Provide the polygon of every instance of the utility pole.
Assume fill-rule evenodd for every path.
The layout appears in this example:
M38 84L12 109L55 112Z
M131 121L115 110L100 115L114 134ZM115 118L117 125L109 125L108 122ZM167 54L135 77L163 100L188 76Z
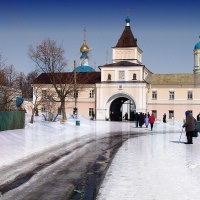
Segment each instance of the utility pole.
M76 83L76 60L74 60L74 96L75 102L74 113L73 113L76 117L77 119L77 106L76 108L77 104L77 96Z

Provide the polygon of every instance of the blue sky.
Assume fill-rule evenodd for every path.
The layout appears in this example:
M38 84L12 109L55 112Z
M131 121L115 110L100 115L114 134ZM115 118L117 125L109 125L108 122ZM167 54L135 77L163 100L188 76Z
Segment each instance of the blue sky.
M108 51L108 59L110 64L112 61L112 49L117 43L125 27L125 19L127 15L127 7L129 10L129 16L131 19L131 28L134 35L138 41L138 45L143 51L143 58L142 62L148 69L154 73L192 73L194 64L193 51L195 44L199 41L200 29L200 1L194 0L179 1L149 0L139 1L139 0L91 1L67 0L63 1L59 0L17 0L13 0L5 1L1 0L0 11L0 23L1 27L0 36L0 53L6 60L7 65L13 64L17 70L26 74L35 69L35 64L29 59L27 54L29 45L35 46L41 43L46 37L55 40L58 44L62 44L65 51L65 56L68 61L69 67L73 65L74 58L79 64L80 48L83 42L83 30L85 26L87 30L86 38L88 46L93 49L90 53L90 59L89 64L92 66L104 65L106 61L106 51Z

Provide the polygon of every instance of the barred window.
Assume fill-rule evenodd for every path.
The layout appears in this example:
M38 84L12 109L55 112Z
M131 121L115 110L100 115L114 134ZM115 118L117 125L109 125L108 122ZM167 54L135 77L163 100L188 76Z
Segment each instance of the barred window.
M89 116L92 116L93 112L94 114L94 109L93 108L89 108Z
M94 98L94 90L90 90L89 96L90 98Z
M188 100L192 100L193 98L193 91L188 91L187 94L187 98Z
M157 99L157 91L152 91L152 99Z
M174 118L174 111L173 110L169 110L169 117L170 119Z
M75 91L74 92L74 98L78 98L78 90L77 90Z
M169 91L169 98L170 100L174 99L174 91Z
M157 118L157 110L152 110L153 115L154 113L155 118Z

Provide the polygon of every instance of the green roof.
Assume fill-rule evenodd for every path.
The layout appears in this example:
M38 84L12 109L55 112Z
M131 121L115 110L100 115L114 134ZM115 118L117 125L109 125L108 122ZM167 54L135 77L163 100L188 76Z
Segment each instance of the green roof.
M200 74L150 74L146 79L147 82L153 85L187 85L200 84Z
M88 66L79 66L77 67L76 68L76 72L95 72L95 71L92 67Z

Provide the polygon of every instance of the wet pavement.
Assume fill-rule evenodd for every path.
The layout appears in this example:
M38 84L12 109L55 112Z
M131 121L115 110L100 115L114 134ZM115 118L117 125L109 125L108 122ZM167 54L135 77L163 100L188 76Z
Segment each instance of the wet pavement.
M181 138L181 142L179 144L180 133L175 132L169 133L164 132L162 133L148 133L150 134L127 140L119 150L116 155L106 174L105 178L100 188L97 200L166 200L195 200L199 199L200 195L200 138L193 138L193 145L185 144L186 138L184 133Z

